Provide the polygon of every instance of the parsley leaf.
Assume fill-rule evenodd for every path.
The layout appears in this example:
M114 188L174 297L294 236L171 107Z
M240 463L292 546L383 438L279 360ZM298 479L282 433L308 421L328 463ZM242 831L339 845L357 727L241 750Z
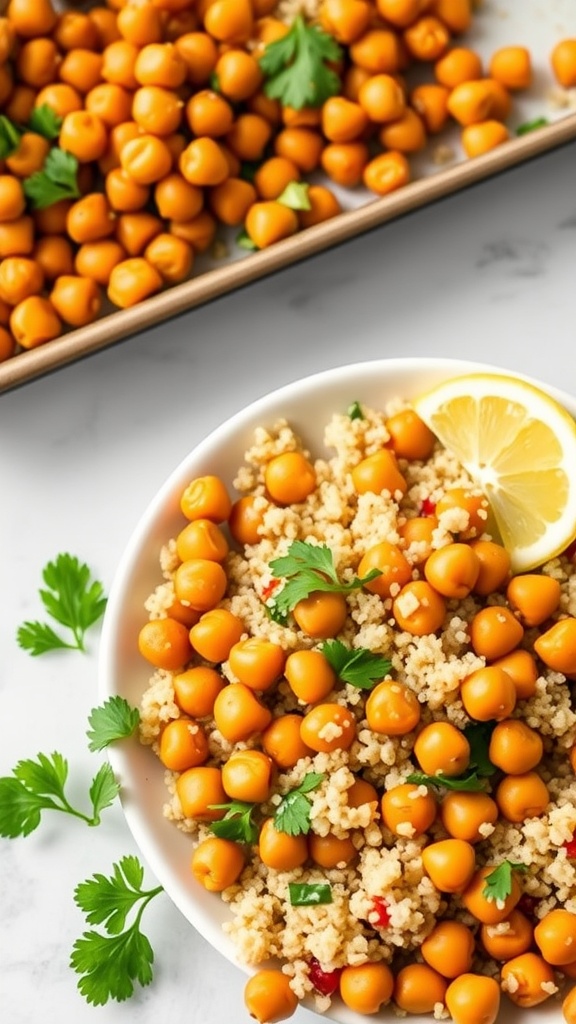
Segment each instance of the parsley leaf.
M306 906L333 903L332 896L331 885L327 883L288 883L289 897L291 906Z
M310 827L310 820L311 804L306 794L317 788L325 777L322 773L308 772L300 784L300 785L287 793L278 806L274 816L274 828L291 836L309 833Z
M339 60L342 55L342 49L334 38L315 25L307 25L300 13L285 36L267 45L259 63L265 78L264 91L267 96L279 100L284 105L298 110L306 106L319 107L328 98L338 93L340 86L339 76L328 64Z
M471 792L480 792L485 790L486 784L484 780L480 778L476 770L472 770L465 774L458 776L450 776L440 773L433 775L428 775L419 771L412 773L407 777L406 781L418 785L434 786L456 791Z
M469 768L475 770L478 776L483 777L495 774L496 768L489 759L488 752L491 736L496 724L494 721L474 723L464 728L463 733L470 746L470 755Z
M244 249L248 251L257 251L258 247L253 241L244 228L236 237L236 243L240 249Z
M139 724L140 718L138 709L133 707L123 698L117 695L108 699L100 706L92 709L88 721L91 728L87 732L90 751L100 751L116 740L128 737L133 734Z
M331 550L326 544L314 545L304 541L297 540L292 542L286 555L278 557L270 562L269 567L275 578L287 578L282 588L267 606L276 622L285 622L288 614L300 600L307 598L312 592L319 591L337 593L346 593L361 587L381 574L380 570L374 568L363 578L354 577L349 583L342 583L337 575Z
M0 114L0 159L5 159L18 148L21 140L21 133L6 115Z
M72 631L74 641L65 640L46 623L26 621L17 629L17 643L34 657L55 649L74 649L85 651L84 638L86 631L103 615L107 602L101 582L91 581L89 567L70 554L65 553L57 556L56 560L47 563L42 572L43 580L47 588L38 590L47 613L59 623Z
M290 181L275 201L295 211L311 209L311 204L308 196L309 184L305 182L295 181Z
M63 120L63 118L57 114L53 108L46 103L34 108L28 122L27 128L49 140L52 140L58 137Z
M505 860L485 877L485 884L482 894L488 901L503 901L512 893L512 880L514 871L524 873L528 871L526 864Z
M144 987L152 981L153 950L148 939L140 930L140 923L145 908L151 900L163 890L162 885L150 890L142 890L143 868L135 856L126 856L113 866L113 874L108 878L101 874L96 874L76 887L74 897L76 904L86 915L89 924L104 924L107 935L92 931L86 932L74 943L70 963L73 970L82 976L78 982L78 988L89 1004L103 1005L111 998L121 1002L133 996L135 979ZM126 928L127 915L139 904L133 923Z
M43 209L61 200L71 198L78 198L80 194L77 178L78 166L78 160L74 155L63 150L58 147L54 147L49 152L41 170L34 173L23 180L23 190L28 201L34 209Z
M360 419L364 419L364 417L360 403L357 401L355 401L350 404L347 411L347 414L351 420Z
M516 135L521 136L529 133L539 128L544 127L550 123L546 117L540 117L531 121L523 123L516 128Z
M321 651L338 676L342 681L363 689L371 689L377 681L383 679L391 669L391 661L364 648L350 649L340 641L333 638L324 642L321 647Z
M240 842L253 844L257 841L259 831L257 826L252 819L256 804L237 801L232 801L225 804L210 805L215 809L226 809L226 813L222 819L212 822L209 827L211 832L218 837Z
M109 765L103 763L92 781L89 792L93 814L86 814L71 806L65 795L65 786L68 776L68 763L60 753L54 752L50 755L39 753L36 760L28 759L19 761L13 770L14 775L0 778L0 836L7 838L25 837L39 826L42 810L56 810L81 819L91 826L99 825L101 811L110 805L119 793L119 786Z

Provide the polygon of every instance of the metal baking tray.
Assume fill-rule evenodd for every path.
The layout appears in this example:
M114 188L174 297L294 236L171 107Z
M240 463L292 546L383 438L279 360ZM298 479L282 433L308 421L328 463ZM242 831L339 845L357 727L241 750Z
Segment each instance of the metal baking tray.
M551 47L561 38L576 36L575 0L483 0L475 14L472 30L461 38L461 44L475 48L486 60L497 47L512 44L524 44L530 49L535 73L531 89L514 97L510 140L489 153L468 160L460 151L457 126L433 138L425 151L411 159L414 179L400 190L379 199L362 189L336 189L344 210L338 216L260 252L250 253L238 248L229 232L223 246L225 257L205 254L198 258L191 278L129 309L107 312L90 326L65 332L62 336L35 349L24 351L0 364L0 393L5 392L227 293L431 203L576 139L576 89L563 91L555 84L550 64ZM515 128L537 118L545 118L548 123L534 131L515 136ZM439 143L451 154L451 163L438 164ZM59 2L60 8L85 8L91 5ZM0 0L0 12L6 5L6 0Z

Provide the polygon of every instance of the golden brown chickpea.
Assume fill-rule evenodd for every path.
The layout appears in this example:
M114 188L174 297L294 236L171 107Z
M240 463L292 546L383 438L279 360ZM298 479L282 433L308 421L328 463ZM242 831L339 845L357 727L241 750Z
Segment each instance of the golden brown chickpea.
M357 1013L366 1014L375 1014L391 1000L394 986L394 978L392 972L388 966L382 962L368 962L355 966L348 966L344 968L340 977L339 990L342 1000L346 1006Z
M385 792L381 801L381 809L383 822L388 829L396 835L411 838L425 833L435 820L437 812L437 805L434 797L430 791L422 792L420 787L412 783L402 783Z
M217 523L227 520L231 511L232 503L226 486L222 480L216 476L208 475L193 479L185 489L182 495L180 505L183 513L187 519L192 520L200 518L207 518Z
M416 737L413 750L420 767L425 774L433 776L440 773L447 776L457 776L463 773L468 766L470 759L470 745L464 733L450 722L444 721L437 721L424 726Z
M507 775L501 780L494 795L501 814L509 822L520 823L530 818L539 817L544 813L550 801L550 796L547 786L539 774L533 770L517 775Z
M229 742L234 743L247 740L266 729L271 722L272 716L268 708L259 702L253 691L242 683L236 683L225 686L215 699L213 711L216 728Z
M303 865L308 858L308 843L306 835L301 834L293 836L279 830L275 826L273 818L267 818L261 827L258 844L258 854L263 864L272 869L282 871L290 871Z
M543 757L543 742L541 736L520 719L511 718L500 721L495 727L491 735L488 753L490 761L497 767L509 775L518 775L529 771L537 766Z
M446 991L445 999L447 1008L455 1024L477 1024L479 1020L484 1024L494 1024L498 1015L500 1004L500 989L497 981L493 978L472 973L467 973L460 976L452 981Z
M509 608L498 605L491 605L482 609L475 614L470 625L470 636L473 649L479 655L491 661L504 656L520 645L524 634L524 630L520 622Z
M233 504L228 521L230 532L233 538L238 544L245 545L257 544L261 538L260 530L263 523L263 512L256 497L246 495L236 500Z
M460 792L454 791L446 794L442 801L440 808L440 817L443 825L449 835L474 843L479 842L485 837L483 830L485 825L494 825L498 819L499 813L497 804L488 794L479 792Z
M424 565L424 574L426 579L437 592L448 598L464 599L474 589L480 570L480 563L472 548L463 542L454 542L432 551Z
M195 718L204 718L212 715L216 697L225 686L225 682L222 676L214 668L206 666L194 666L181 673L176 674L173 679L173 684L176 703L185 714Z
M232 752L222 767L222 782L227 795L233 800L254 803L263 803L270 797L272 782L273 763L270 757L262 751L254 749L247 750L236 750Z
M476 864L474 846L463 840L452 838L430 843L422 850L422 862L425 870L438 890L447 893L457 893L466 888L474 873Z
M237 881L244 867L245 857L241 847L235 842L215 836L205 839L196 847L191 860L191 870L194 878L210 892L220 892L232 885Z
M412 577L412 568L398 546L387 541L381 541L366 550L360 561L357 571L358 576L363 580L372 570L377 570L379 574L372 580L363 585L366 590L383 598L387 598L399 591Z
M302 454L298 452L285 452L272 458L268 463L265 470L265 485L272 500L282 505L293 504L303 502L312 492L316 486L316 473L310 461Z
M215 766L201 765L182 772L178 777L175 784L177 795L185 817L193 818L200 821L215 821L224 816L225 810L217 807L227 802L226 794L222 785L221 770Z
M513 680L502 668L493 665L477 669L463 680L460 687L461 698L467 714L472 718L478 721L502 720L511 716L516 704L516 690Z
M558 580L542 573L529 573L513 577L508 584L506 594L509 603L513 611L517 613L523 625L528 628L540 625L556 611L560 602L561 588Z
M493 541L479 539L470 541L470 546L479 561L479 573L472 591L481 596L486 596L502 588L508 579L510 572L510 556L503 546Z
M347 606L344 594L337 592L333 593L314 591L308 597L298 601L292 612L294 618L299 628L309 636L315 639L323 639L332 638L338 635L345 625L347 614Z
M390 449L381 449L381 450L365 458L355 466L352 472L352 478L357 494L389 492L391 496L398 494L405 495L407 488L407 481L398 467L396 456Z
M176 597L183 603L203 612L207 611L215 607L225 594L227 586L227 578L225 570L219 563L203 558L193 558L181 563L176 570L174 578L174 585Z
M298 1000L290 985L290 979L279 970L271 969L261 969L249 978L244 990L244 999L245 1005L251 1017L261 1024L275 1024L293 1015L298 1005Z
M182 717L171 721L163 729L160 737L159 750L159 757L163 765L170 770L180 772L205 763L209 755L207 735L201 725L193 719Z
M444 1003L448 982L442 975L427 964L411 963L400 969L395 978L393 1001L403 1011L414 1014L423 1014L432 1013L436 1005Z
M303 717L300 728L300 734L303 741L312 749L317 752L329 752L339 749L349 749L356 736L356 725L354 717L348 708L336 703L322 703L315 706Z
M438 522L435 516L417 516L408 519L397 528L401 539L400 547L404 552L410 564L419 565L424 563L432 551L433 533L438 526Z
M226 661L229 657L231 648L239 641L244 632L244 626L241 620L226 608L214 608L201 615L198 621L190 628L190 640L194 649L201 657L210 662L219 663Z
M555 976L553 968L538 953L527 951L509 960L503 964L501 971L501 988L515 1004L524 1008L529 1008L537 1005L549 999L555 987Z
M503 669L512 679L515 686L517 699L528 699L536 693L536 682L539 674L534 656L528 651L524 649L516 649L503 657L492 662L493 666Z
M571 616L560 619L534 641L533 648L537 656L552 670L571 676L576 672L576 618Z
M312 704L325 699L337 684L337 676L322 651L303 649L289 653L284 668L284 674L293 692L302 703Z
M299 714L289 713L275 718L262 733L261 743L264 750L279 768L285 769L294 767L301 758L314 756L314 752L303 741L300 734L300 726L302 718Z
M388 418L385 424L391 439L391 446L397 457L412 460L425 460L429 458L436 442L435 436L432 432L420 418L414 410L405 409Z
M239 640L231 647L228 660L230 669L237 680L254 690L262 691L267 690L279 679L283 672L286 660L286 653L280 645L263 637L252 637Z
M551 965L561 967L565 964L571 963L574 959L574 951L576 947L576 915L563 908L557 908L548 912L537 924L534 930L534 938L537 946L544 959Z
M461 922L450 920L442 920L436 924L421 945L421 953L426 963L443 976L449 979L455 978L471 970L475 949L475 942L473 933L470 928Z
M506 919L517 904L521 896L521 889L516 872L512 872L510 893L503 900L497 900L489 896L485 891L487 877L495 870L494 865L489 864L476 870L470 882L460 896L463 905L480 923L488 925L495 925Z
M421 713L421 706L415 693L406 684L390 679L386 679L379 683L371 690L366 703L365 713L369 728L376 733L391 736L403 736L414 730L420 721Z
M399 628L416 636L422 636L436 632L442 625L446 611L445 599L425 580L413 580L404 586L393 602L393 615Z
M512 911L509 917L503 923L507 929L502 931L496 926L482 925L479 934L483 946L489 956L496 960L507 961L529 950L532 946L534 927L527 917L516 907Z
M335 868L350 864L357 857L358 852L350 836L341 838L329 833L325 837L310 832L308 843L310 856L316 864L327 869Z
M484 495L477 491L468 490L464 488L450 488L436 504L435 513L442 525L452 533L457 534L460 541L467 541L479 537L486 531L489 517L489 504Z

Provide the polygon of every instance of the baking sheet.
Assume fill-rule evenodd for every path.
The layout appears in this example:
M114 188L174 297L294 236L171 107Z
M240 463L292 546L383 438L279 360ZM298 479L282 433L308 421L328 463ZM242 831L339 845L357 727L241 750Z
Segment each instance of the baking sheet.
M236 229L222 236L218 258L211 252L198 257L192 278L126 310L108 312L86 328L72 330L38 348L20 353L0 365L0 394L87 355L256 280L439 199L576 139L576 90L561 91L555 84L548 59L554 43L565 36L576 37L576 0L483 0L476 12L472 30L460 39L462 45L471 46L487 60L496 47L512 44L525 44L531 52L535 79L529 91L514 95L513 110L508 122L512 134L519 125L544 116L549 122L544 128L512 139L491 152L470 161L461 151L457 125L432 139L424 152L410 158L413 182L388 196L377 199L363 188L341 189L328 182L340 198L344 212L329 221L306 230L261 252L250 253L235 246ZM61 3L60 7L88 6ZM450 159L445 163L439 161L440 154ZM309 178L322 181L320 174Z

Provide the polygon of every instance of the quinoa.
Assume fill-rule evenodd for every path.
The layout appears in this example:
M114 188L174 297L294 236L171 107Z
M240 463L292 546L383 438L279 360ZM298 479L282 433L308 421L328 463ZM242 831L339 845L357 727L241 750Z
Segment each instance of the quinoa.
M420 605L413 592L393 583L387 597L359 586L346 591L346 619L336 639L350 649L387 658L390 669L382 676L409 690L421 708L418 727L398 736L372 729L365 710L370 691L339 679L324 700L340 706L346 715L321 727L319 738L336 749L312 751L289 767L275 767L270 795L254 809L257 823L275 815L285 799L314 772L320 780L307 794L307 836L352 842L353 856L325 868L310 858L290 871L269 867L260 859L257 841L245 843L246 863L239 877L219 894L230 910L223 929L233 939L239 962L252 966L279 959L297 997L310 999L320 1013L329 1009L332 996L315 988L309 969L314 961L325 974L370 961L387 963L394 970L411 961L422 962L421 945L440 920L454 918L468 924L477 939L473 970L498 977L500 967L487 956L479 939L480 925L456 894L437 889L424 866L422 852L428 844L449 837L439 809L447 790L429 780L413 788L413 798L434 794L438 812L428 829L420 831L407 820L392 830L383 819L381 799L420 771L413 748L420 727L442 720L463 731L474 724L462 701L461 683L488 662L472 645L469 627L476 613L487 605L507 605L505 587L484 597L471 590L464 598L447 598L444 619L437 631L418 636L398 624L394 615L410 616ZM257 542L241 546L227 533L230 548L225 560L228 589L218 605L242 621L243 637L267 638L287 656L296 651L321 649L323 642L308 635L289 614L284 620L269 614L278 583L270 563L288 553L294 540L329 547L338 579L349 584L355 580L361 558L383 541L403 549L413 580L423 579L424 543L402 544L405 523L431 509L453 488L477 489L454 457L437 443L426 460L397 459L407 489L357 494L352 473L361 461L389 445L388 416L409 405L398 397L381 410L363 407L360 419L336 412L325 426L324 445L330 456L315 457L285 418L257 430L233 481L234 497L251 496L260 519ZM576 741L576 722L569 679L537 660L538 674L531 695L517 701L509 717L520 719L542 738L543 756L537 770L548 789L549 802L541 812L517 822L499 818L481 823L474 847L477 868L509 861L518 868L524 909L535 923L556 906L576 913L576 852L571 845L576 831L576 779L568 756ZM176 696L173 672L159 667L152 675L140 705L140 738L158 757L163 728L183 715ZM271 458L286 452L299 452L313 464L316 484L310 494L297 504L277 504L268 495L264 475ZM143 609L151 621L168 616L175 598L174 577L179 564L175 537L169 537L158 555L158 584ZM263 749L260 732L236 742L225 738L210 713L198 723L208 739L206 765L221 768L235 751ZM212 834L210 822L186 815L178 795L179 770L166 770L166 816L198 846ZM567 552L537 570L559 581L561 597L553 620L576 613L576 571ZM312 706L298 698L284 676L258 696L274 720L289 713L305 716ZM460 507L439 515L429 543L433 552L469 534L471 516ZM289 884L328 884L331 902L320 905L293 905ZM190 665L209 665L220 673L225 688L240 682L228 657L215 666L194 653ZM376 797L357 804L350 796L359 779L371 785ZM529 650L540 630L526 627L520 646ZM280 4L292 18L297 8L310 14L316 4ZM480 508L478 537L489 539L487 514ZM508 920L490 926L490 935L504 935L510 927ZM512 998L518 982L512 974L501 988ZM430 1009L438 1021L449 1016L444 1003ZM337 745L352 724L354 739L345 749ZM494 797L495 780L487 776L479 784ZM543 986L547 996L558 992L556 982Z

